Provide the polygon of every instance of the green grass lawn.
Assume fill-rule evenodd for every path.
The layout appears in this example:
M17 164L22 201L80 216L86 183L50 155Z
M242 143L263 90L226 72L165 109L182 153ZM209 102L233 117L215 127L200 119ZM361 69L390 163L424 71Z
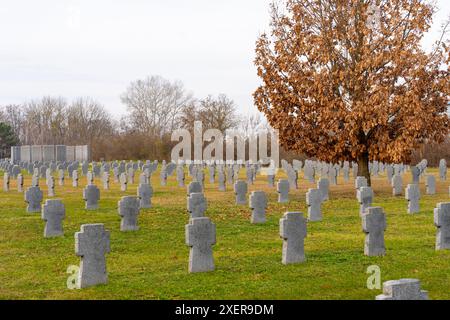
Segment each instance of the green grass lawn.
M287 266L281 264L282 241L279 236L279 220L286 211L306 211L305 192L314 186L303 179L303 174L299 180L300 190L291 191L289 204L278 204L276 190L267 186L265 177L259 177L255 185L249 187L250 191L263 190L269 193L268 223L261 225L251 225L249 206L235 206L232 186L227 186L228 192L219 192L216 185L206 184L205 194L208 200L207 216L217 225L217 243L214 247L216 272L201 274L187 273L189 249L185 244L185 225L188 221L186 210L186 189L178 187L174 177L170 177L167 187L160 187L159 172L151 179L154 190L153 209L142 210L139 218L140 232L125 233L119 232L120 220L117 211L117 203L123 195L136 195L137 183L124 193L111 180L111 190L105 192L99 179L95 181L101 192L100 210L85 211L82 190L86 183L85 178L80 179L80 188L73 188L69 179L64 187L56 186L56 198L62 199L66 207L65 237L45 240L43 234L44 224L39 214L27 214L22 194L17 192L15 181L11 181L11 192L0 191L0 299L368 299L373 300L382 290L367 290L367 268L373 264L381 267L383 281L405 278L418 278L432 299L450 299L450 251L435 252L436 229L433 223L433 210L438 202L449 202L448 183L437 183L438 195L425 196L425 185L421 183L421 213L414 215L406 214L407 202L403 197L393 197L385 176L374 179L375 206L382 206L387 215L387 230L385 236L387 256L374 258L364 256L364 241L353 182L346 184L340 179L338 185L330 188L330 200L323 205L323 222L308 223L308 235L305 241L306 263ZM103 223L111 233L111 252L107 257L109 284L81 290L68 290L66 282L69 275L65 272L70 265L79 265L79 259L74 252L74 233L80 230L80 225L88 223ZM47 187L41 178L41 188L46 196ZM408 172L404 177L404 185L412 179ZM30 176L26 175L25 185L30 186ZM437 177L437 170L428 170Z

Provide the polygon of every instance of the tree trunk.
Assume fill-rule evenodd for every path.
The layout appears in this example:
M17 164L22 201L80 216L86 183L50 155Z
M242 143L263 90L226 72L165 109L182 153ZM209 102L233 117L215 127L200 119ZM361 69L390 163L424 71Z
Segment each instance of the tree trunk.
M358 176L361 176L366 178L367 180L368 186L371 186L371 179L369 169L369 154L366 152L365 151L358 159Z

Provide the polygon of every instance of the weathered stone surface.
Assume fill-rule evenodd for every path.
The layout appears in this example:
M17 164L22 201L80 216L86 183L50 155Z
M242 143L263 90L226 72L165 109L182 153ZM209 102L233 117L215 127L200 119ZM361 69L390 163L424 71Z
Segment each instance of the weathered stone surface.
M236 204L240 205L244 205L247 204L247 200L246 197L248 190L248 186L246 182L241 180L239 180L235 182L234 187L234 191L236 198Z
M420 210L419 202L420 198L420 192L419 185L415 184L409 184L406 189L405 195L405 199L408 200L408 213L411 214L418 213Z
M185 226L186 240L186 245L190 247L189 264L189 273L207 272L214 271L215 268L213 256L212 246L216 244L216 227L214 223L212 223L210 219L205 217L198 218L191 218L189 224Z
M135 231L139 230L138 223L138 216L140 212L140 200L136 197L128 196L126 197L122 197L118 204L118 212L122 219L121 220L120 231Z
M274 187L275 185L275 175L273 174L268 174L267 177L269 187Z
M153 189L150 184L140 184L137 191L137 195L140 201L140 208L143 209L147 209L152 207L151 199L153 195Z
M346 183L349 182L350 178L350 163L347 161L345 161L342 169L344 182Z
M371 187L361 187L357 192L357 198L360 205L360 215L362 215L365 213L366 209L372 206L374 195L373 191Z
M226 191L226 179L225 172L220 170L219 169L218 176L218 187L219 191Z
M76 170L75 169L72 173L72 186L74 187L78 187L78 182L79 178L78 175L78 171Z
M88 171L86 175L87 179L87 184L90 185L94 184L95 180L95 179L94 175L92 171Z
M64 186L65 182L65 174L63 169L59 169L58 172L58 182L59 186Z
M441 159L439 165L439 176L441 181L446 181L447 177L447 161L445 159Z
M19 174L17 177L17 191L20 193L24 192L23 191L24 182L24 178L22 174Z
M426 178L426 194L428 195L432 195L436 194L436 180L434 176L432 175L428 175Z
M34 187L38 187L39 185L39 175L34 174L32 177L32 179L31 186Z
M4 174L3 181L3 190L4 192L8 192L10 189L10 177L9 173L5 172Z
M428 292L421 290L420 281L416 279L402 279L400 280L393 280L383 283L383 294L376 297L376 300L428 300Z
M403 180L401 175L399 174L395 174L392 178L391 183L393 190L393 196L401 196L403 192Z
M97 210L99 206L98 203L100 199L100 191L95 185L91 184L87 185L83 191L83 198L85 202L85 209L88 210Z
M61 200L46 200L46 201L42 209L41 218L46 222L44 230L44 237L48 238L52 237L56 237L63 236L64 233L63 230L62 222L65 217L65 207Z
M436 243L436 250L443 250L450 249L450 202L446 203L439 203L434 210L434 223L437 228Z
M297 212L287 212L280 220L280 236L283 240L282 259L282 263L286 265L291 264L300 263L305 261L304 244L304 240L307 235L307 224L306 220L303 216L303 213Z
M89 171L89 165L86 161L82 163L81 168L81 172L83 176L87 176L87 175Z
M280 203L285 203L289 202L289 198L290 184L288 180L279 180L278 184L277 182L278 201Z
M128 182L127 175L126 173L121 173L119 179L121 191L123 192L127 191L127 186Z
M39 187L37 186L35 187L31 187L27 189L24 196L25 202L28 203L27 210L28 213L40 213L41 211L41 205L43 198L43 194Z
M180 187L184 187L185 185L185 174L184 167L182 165L178 165L176 169L176 176L179 188Z
M203 191L203 189L201 183L197 181L194 181L190 183L187 188L187 196L189 197L190 194L195 193L202 193Z
M329 186L330 184L328 179L326 178L320 178L317 184L317 189L319 189L322 196L322 201L326 201L329 200Z
M207 201L203 194L204 193L191 193L188 198L187 205L187 209L190 214L190 217L193 218L204 217L204 213L206 212L207 206Z
M306 201L308 208L308 220L313 222L322 221L322 214L321 209L322 199L322 195L319 189L309 189L307 193L306 194Z
M102 181L104 190L109 190L110 188L110 176L109 172L104 172L102 176Z
M204 184L204 173L202 169L200 168L199 168L196 173L194 177L193 177L195 182L196 181L199 182L202 186L203 188Z
M134 184L135 173L135 169L134 171L133 167L129 167L131 168L128 168L127 174L128 184L130 185Z
M105 230L103 224L87 224L81 226L81 231L76 233L75 234L75 249L76 255L81 257L80 271L78 281L77 281L79 288L85 288L101 284L106 284L108 280L105 254L110 253L110 235L109 231Z
M254 177L253 168L252 166L247 166L246 168L246 172L247 184L249 184L253 185L254 181Z
M251 223L256 224L265 223L266 221L266 211L268 202L267 199L265 192L261 191L255 191L250 194L249 206L252 210Z
M420 171L416 166L412 166L411 169L412 180L412 184L419 184L420 178Z
M367 187L368 185L367 179L364 177L358 176L357 178L356 176L355 183L355 189L357 190L361 188L362 187Z
M211 165L209 165L208 168L209 178L209 182L210 184L214 184L215 182L215 166Z
M161 167L160 176L160 182L161 186L166 186L167 184L167 180L168 176L167 172L166 167L163 163L163 166Z
M328 174L329 180L331 185L337 185L337 178L338 172L335 166L330 166L330 168Z
M226 166L225 170L226 172L227 184L232 185L234 181L234 171L232 166Z
M386 222L386 217L381 207L368 207L362 216L362 227L363 231L366 235L365 240L365 246L364 251L365 255L370 256L383 256L386 252L384 238L384 233L387 227Z
M55 181L53 176L49 176L47 179L48 196L50 197L54 197L55 195Z

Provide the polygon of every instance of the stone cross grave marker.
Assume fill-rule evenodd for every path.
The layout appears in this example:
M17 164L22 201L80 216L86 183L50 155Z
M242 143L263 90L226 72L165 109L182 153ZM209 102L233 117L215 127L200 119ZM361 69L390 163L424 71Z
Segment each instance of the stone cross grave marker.
M9 173L5 172L4 174L3 185L3 190L4 192L8 192L10 189L10 177Z
M285 203L289 202L289 198L290 184L288 180L279 180L278 184L277 182L278 201L280 203Z
M253 224L258 224L265 223L266 221L266 213L267 203L268 203L266 194L262 191L255 191L250 194L249 205L252 211L251 222Z
M421 290L420 280L415 279L402 279L398 280L394 280L388 281L383 283L383 294L376 297L376 300L428 300L428 292Z
M447 163L445 159L441 159L439 165L439 176L441 181L446 181L447 177Z
M59 169L58 172L58 182L59 186L64 186L65 180L65 173L63 169Z
M194 218L190 219L189 224L185 226L186 244L190 247L189 264L189 273L208 272L215 270L213 255L212 246L216 244L216 227L214 223L212 223L210 219L206 217L202 217L198 218Z
M322 214L321 209L322 199L322 195L319 189L309 189L307 193L306 194L306 203L308 207L308 220L313 222L322 221Z
M307 235L307 223L302 213L298 212L287 212L280 220L280 236L283 240L282 259L282 263L286 265L291 264L300 263L305 261L304 244L304 240Z
M86 176L87 178L87 184L89 185L93 185L94 183L95 177L92 171L88 171Z
M127 174L128 184L130 185L134 184L135 173L135 169L134 171L133 167L130 167L127 172Z
M123 192L127 191L127 187L128 181L126 173L121 173L119 178L120 182L121 190Z
M48 238L52 237L56 237L63 236L63 229L62 222L65 217L65 207L61 200L46 200L46 201L42 209L42 213L41 215L42 219L46 222L44 230L44 237Z
M426 178L426 194L428 195L432 195L436 194L436 180L434 176L432 175L428 175Z
M203 191L203 189L201 183L196 181L194 181L190 183L187 188L187 194L188 198L192 193L202 193Z
M140 212L140 200L136 197L128 196L126 197L122 197L118 204L118 212L121 217L121 221L120 230L123 231L135 231L139 230L138 223L138 216Z
M412 166L411 169L412 180L412 184L419 184L420 176L420 171L416 166Z
M167 180L168 176L166 168L166 166L162 166L160 173L160 182L161 186L166 186L167 184Z
M110 176L109 172L104 172L102 176L102 178L103 186L104 190L109 190L110 186Z
M369 207L362 216L362 227L363 231L366 235L365 240L365 246L364 251L365 255L370 256L383 256L386 252L384 238L384 233L387 227L386 222L386 217L381 207Z
M328 179L326 178L320 178L317 184L317 189L319 189L322 196L322 202L325 201L329 200L329 186L330 184Z
M81 226L81 231L76 233L75 234L75 249L76 255L81 257L81 261L77 284L79 288L85 288L101 284L106 284L108 279L106 267L106 259L105 255L110 252L110 232L104 229L104 224L86 224Z
M20 193L24 192L23 191L24 182L24 178L22 174L19 174L17 177L17 191Z
M83 198L85 202L85 209L88 210L97 210L99 206L98 203L100 199L100 191L96 185L90 184L91 185L87 185L83 191Z
M78 182L79 178L78 175L78 171L76 170L75 169L72 173L72 186L74 187L78 187Z
M248 186L246 182L242 180L239 180L235 182L234 187L234 191L236 198L235 202L236 202L237 205L245 205L247 202L246 196L248 191Z
M401 196L403 192L403 180L401 175L399 174L395 174L392 178L391 183L393 190L393 196Z
M176 175L179 188L180 187L185 187L185 174L184 167L182 165L178 165L176 171Z
M361 187L357 192L357 198L360 205L360 215L362 215L365 213L366 209L372 206L374 195L373 191L371 187Z
M38 187L39 185L39 176L37 175L33 175L32 178L31 187Z
M48 176L46 181L48 194L49 197L54 197L55 195L55 181L54 177L50 175L51 176Z
M445 203L439 203L434 210L434 223L437 228L436 243L436 250L443 250L450 249L450 202Z
M151 199L153 195L153 188L148 184L140 184L137 191L137 195L139 199L140 203L140 208L143 209L147 209L152 207Z
M408 208L407 212L410 214L418 213L420 210L419 202L420 198L420 192L419 185L415 184L409 184L406 189L405 195L405 199L408 200Z
M219 191L226 191L226 179L225 172L223 170L219 170L218 175L218 187Z
M24 198L26 203L28 203L27 210L28 213L34 213L41 212L41 205L43 198L43 194L39 187L29 187L25 193Z
M191 193L188 198L187 208L191 218L195 218L204 217L204 213L206 212L207 208L207 201L203 194L204 193Z
M365 177L357 176L355 180L355 188L357 192L361 187L367 187L368 185L367 179Z
M208 168L209 176L209 180L210 184L214 184L215 182L215 166L213 165L209 165Z

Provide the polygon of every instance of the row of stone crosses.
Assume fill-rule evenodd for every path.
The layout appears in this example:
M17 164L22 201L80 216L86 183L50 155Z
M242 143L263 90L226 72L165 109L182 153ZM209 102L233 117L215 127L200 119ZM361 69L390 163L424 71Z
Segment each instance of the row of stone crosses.
M278 202L282 203L289 202L289 188L298 188L297 181L299 171L303 168L306 179L314 181L316 173L329 176L318 180L317 189L309 189L305 197L308 207L308 219L304 218L302 213L288 211L280 221L280 235L283 240L282 264L300 263L305 261L304 242L307 232L307 221L322 221L321 204L329 199L329 183L337 184L337 176L342 169L344 180L349 180L348 174L350 170L347 162L342 166L326 164L307 160L304 165L295 159L292 165L283 160L282 165L288 176L288 180L279 180L277 184ZM109 172L112 168L115 180L121 184L121 190L126 191L127 183L134 184L134 170L142 170L137 197L123 197L119 202L119 214L121 218L120 231L138 231L138 216L141 208L150 208L153 189L149 183L151 174L157 170L158 162L134 163L119 162L104 163L100 166L92 163L92 172L83 162L81 173L87 177L88 184L82 193L88 210L97 210L101 192L94 184L95 177L102 177L104 189L109 189ZM207 202L203 193L204 181L203 166L190 165L188 171L194 180L187 188L187 208L191 218L186 228L186 244L190 247L189 272L208 272L214 270L214 264L212 246L216 243L215 225L205 215L207 208ZM79 287L83 288L107 282L106 263L105 254L109 252L109 232L105 230L103 224L82 225L81 231L75 234L76 253L82 260L78 283ZM356 164L352 166L357 196L360 206L363 230L366 234L364 253L369 256L385 255L384 234L386 227L386 218L381 207L372 207L373 193L365 178L357 176ZM394 195L400 195L403 183L401 174L410 169L413 182L406 189L405 195L408 202L408 213L415 213L419 211L419 179L425 173L427 164L425 159L415 167L370 163L370 173L375 176L385 171L392 184ZM25 194L28 212L41 212L42 192L39 188L39 178L45 176L50 196L54 196L54 182L52 189L52 165L34 163L32 185ZM47 200L42 209L42 218L46 221L44 237L55 237L63 235L62 222L65 216L65 207L61 200ZM450 249L450 203L440 203L435 210L435 224L438 229L437 233L436 250ZM252 212L251 223L257 224L266 222L267 196L263 191L253 191L249 197L249 205ZM247 204L248 183L252 184L261 168L257 165L246 164L247 181L237 180L233 183L237 205ZM18 178L18 191L23 191L23 177L20 171L31 167L25 163L10 166L6 163L0 163L1 168L5 169L4 190L9 191L9 175ZM233 177L228 181L232 184L239 174L240 165L217 166L219 190L226 191L226 177ZM179 185L184 186L184 165L167 164L163 162L160 176L162 185L166 185L168 177L176 170ZM77 163L71 163L63 170L64 164L56 164L55 170L59 172L60 185L64 185L65 170L73 179L73 186L78 187L78 175ZM428 194L436 193L434 176L429 175L426 180ZM445 160L441 160L439 172L440 179L446 180L447 168ZM413 285L417 286L417 279L412 282L403 280L397 291L402 292L401 288ZM209 165L210 182L214 183L216 168ZM269 171L268 182L271 187L275 185L275 177ZM393 295L377 296L377 299L391 299ZM394 282L385 283L385 287L398 285ZM419 296L427 297L420 290L419 283Z

